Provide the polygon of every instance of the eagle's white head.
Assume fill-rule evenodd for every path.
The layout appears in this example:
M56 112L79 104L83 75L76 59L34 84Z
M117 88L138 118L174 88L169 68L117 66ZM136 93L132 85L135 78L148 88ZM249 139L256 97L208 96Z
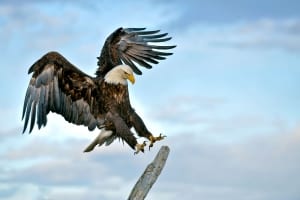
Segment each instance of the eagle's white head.
M135 78L133 74L133 70L127 65L118 65L112 69L106 74L104 78L105 82L112 84L118 84L127 85L127 78L133 85L135 81Z

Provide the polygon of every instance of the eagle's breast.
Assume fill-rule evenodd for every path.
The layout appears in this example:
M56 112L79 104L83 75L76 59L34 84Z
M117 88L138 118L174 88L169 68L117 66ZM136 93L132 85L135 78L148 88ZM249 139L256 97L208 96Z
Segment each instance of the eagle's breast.
M131 107L130 106L128 91L127 85L117 84L112 84L104 82L103 83L101 89L102 97L101 101L105 108L105 112L111 111L113 110L117 110L118 112L122 112L122 110L125 110Z

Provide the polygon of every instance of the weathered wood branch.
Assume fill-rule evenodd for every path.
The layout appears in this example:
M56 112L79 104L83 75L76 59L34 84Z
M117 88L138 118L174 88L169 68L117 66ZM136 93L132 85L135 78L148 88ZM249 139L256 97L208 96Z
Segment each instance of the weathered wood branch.
M170 151L169 147L167 146L162 146L157 154L155 158L146 168L144 172L139 179L132 190L129 196L128 200L141 200L145 199L145 198L152 186L155 182L160 174L165 164Z

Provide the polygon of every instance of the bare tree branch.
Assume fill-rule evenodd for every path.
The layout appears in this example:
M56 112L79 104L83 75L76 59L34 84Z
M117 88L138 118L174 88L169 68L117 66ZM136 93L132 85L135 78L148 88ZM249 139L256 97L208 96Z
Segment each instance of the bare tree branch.
M128 200L141 200L145 199L145 198L152 186L155 182L160 174L165 164L170 151L169 147L167 146L162 146L157 154L155 158L146 168L144 172L139 179L132 190L129 196Z

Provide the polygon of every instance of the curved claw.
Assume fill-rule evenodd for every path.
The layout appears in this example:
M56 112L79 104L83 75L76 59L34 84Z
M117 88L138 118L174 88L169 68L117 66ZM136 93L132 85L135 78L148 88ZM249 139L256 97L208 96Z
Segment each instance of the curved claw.
M153 148L153 144L157 141L163 140L166 136L167 138L167 136L161 134L163 133L160 133L158 137L155 137L151 135L149 138L150 142L149 149L149 151L152 146Z
M144 153L144 147L146 146L146 142L145 140L142 144L138 144L138 142L135 147L136 147L136 152L135 150L134 155L138 154L140 151Z

